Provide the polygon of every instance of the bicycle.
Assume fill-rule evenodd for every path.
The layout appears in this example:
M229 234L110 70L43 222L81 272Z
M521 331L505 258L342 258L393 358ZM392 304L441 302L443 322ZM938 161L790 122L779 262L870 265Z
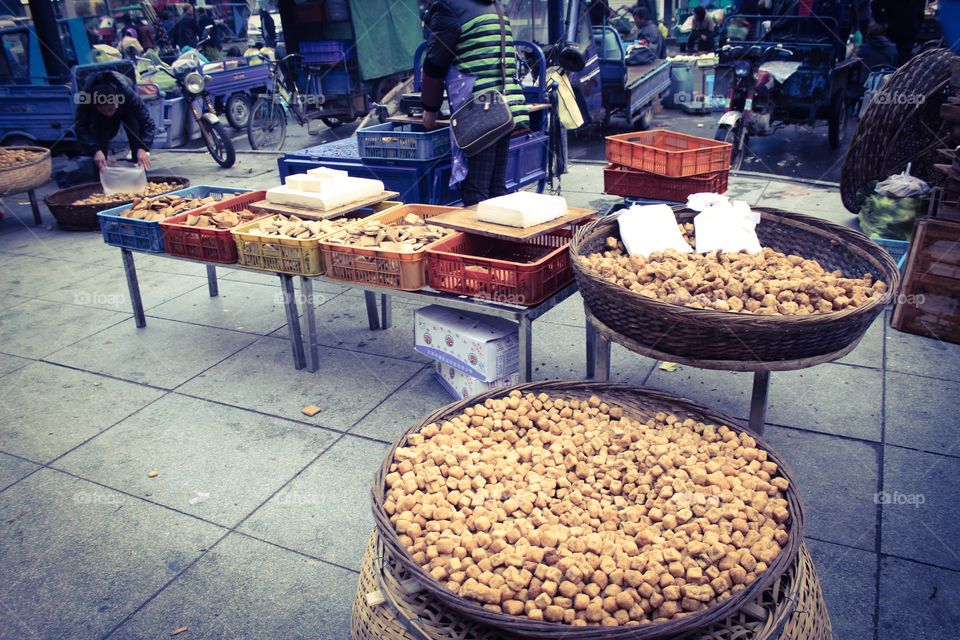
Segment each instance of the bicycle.
M307 105L320 106L323 102L322 94L306 94L301 92L297 82L291 82L292 90L288 89L286 75L284 69L288 61L301 56L297 53L291 53L277 62L262 54L259 56L270 68L272 90L258 97L253 105L247 126L248 139L252 149L263 149L277 151L282 148L286 137L287 112L291 113L300 126L307 124L311 118L305 108ZM314 87L316 83L311 72L306 71L306 87Z

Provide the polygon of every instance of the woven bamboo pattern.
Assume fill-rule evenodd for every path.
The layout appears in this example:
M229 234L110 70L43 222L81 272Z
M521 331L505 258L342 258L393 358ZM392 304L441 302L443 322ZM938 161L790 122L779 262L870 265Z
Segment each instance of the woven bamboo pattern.
M45 184L50 180L52 172L52 163L50 150L43 147L23 146L21 147L7 147L11 149L16 149L34 152L39 154L35 159L0 169L0 195L13 194L32 190Z
M698 309L647 298L604 279L583 265L578 257L604 251L607 236L619 237L618 223L614 217L603 218L578 231L571 244L575 274L586 308L603 324L647 349L684 358L687 363L717 369L717 361L737 361L756 365L806 359L835 354L839 357L859 341L877 316L893 301L900 283L899 271L891 257L863 234L816 218L772 209L763 209L757 231L762 246L816 260L828 271L839 270L858 277L868 272L887 283L887 293L857 308L849 308L833 313L802 316L772 316ZM677 212L678 223L692 222L697 212L684 209Z
M933 167L937 159L937 150L946 145L949 128L940 115L940 108L955 91L950 84L950 66L956 55L948 49L935 49L920 54L889 77L881 90L885 100L872 99L860 120L844 161L841 178L841 195L845 207L852 212L858 212L866 196L863 192L871 181L884 179L893 174L902 172L911 163L911 174L935 186L944 182L944 176Z
M102 185L98 183L87 183L59 190L45 197L44 202L57 220L60 229L84 231L100 229L97 214L101 211L129 203L133 200L114 202L106 205L98 204L77 205L72 204L93 194L102 192ZM178 190L190 186L190 181L185 178L172 176L149 176L148 182L165 182L173 185L170 190Z
M789 482L786 498L789 504L788 541L779 555L752 585L714 606L682 618L644 626L621 627L584 626L578 627L556 623L536 622L529 619L491 611L452 592L435 580L415 562L401 542L384 508L386 479L397 449L405 445L409 436L430 424L460 413L465 408L492 398L502 398L515 389L523 393L546 393L555 398L582 399L595 395L612 406L622 407L626 416L646 421L660 411L670 412L682 420L688 418L718 425L726 425L738 432L747 432L746 428L732 419L691 401L648 388L619 384L579 381L543 381L501 388L438 409L413 426L394 443L373 480L372 500L375 525L384 547L383 555L393 559L399 569L421 584L440 604L462 616L497 630L502 638L512 636L545 640L562 637L566 640L612 640L623 638L642 640L674 638L725 619L769 588L795 561L802 541L804 514L791 467L765 441L751 433L757 444L780 469Z
M374 530L362 563L357 593L352 608L350 626L352 640L512 640L516 638L461 617L438 602L426 591L408 595L401 585L409 577L386 552L381 540ZM768 589L722 621L682 636L682 640L833 640L832 628L817 574L806 547L801 545L796 561ZM387 601L377 606L370 606L365 597L378 589Z

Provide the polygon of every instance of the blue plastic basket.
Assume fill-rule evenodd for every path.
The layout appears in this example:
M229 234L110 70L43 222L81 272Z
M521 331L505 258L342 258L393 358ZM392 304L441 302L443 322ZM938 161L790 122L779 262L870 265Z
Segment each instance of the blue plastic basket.
M905 265L906 259L909 251L910 241L872 237L871 240L888 252L897 264L899 269L902 271Z
M131 208L132 204L125 204L98 213L101 230L105 243L112 246L151 253L164 253L164 244L159 221L148 221L122 217L121 213ZM197 185L164 194L162 196L175 195L191 198L200 198L213 197L216 201L241 193L248 193L250 189L204 185Z
M300 43L300 52L303 61L307 63L324 64L333 64L341 62L345 59L350 60L355 59L355 49L349 41L341 40L318 40L316 41L308 41Z
M335 68L328 71L324 71L320 77L322 92L327 96L334 96L350 94L354 87L354 83L349 73L341 69Z
M449 127L445 127L428 132L420 125L385 123L356 131L360 158L368 159L425 161L432 160L449 154L451 150Z

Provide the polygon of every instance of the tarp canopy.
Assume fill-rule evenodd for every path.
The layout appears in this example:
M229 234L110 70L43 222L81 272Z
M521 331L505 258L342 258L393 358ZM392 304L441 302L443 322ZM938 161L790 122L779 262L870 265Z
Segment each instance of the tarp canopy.
M362 80L378 78L400 72L412 70L415 51L424 38L417 0L351 0L351 13Z

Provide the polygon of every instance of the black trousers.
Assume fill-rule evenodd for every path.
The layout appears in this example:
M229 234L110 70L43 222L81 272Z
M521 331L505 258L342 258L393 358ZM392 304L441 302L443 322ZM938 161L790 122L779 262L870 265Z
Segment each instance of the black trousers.
M491 146L474 156L467 159L468 172L466 178L460 184L461 195L465 206L471 206L481 201L506 194L506 172L511 136L508 134Z

